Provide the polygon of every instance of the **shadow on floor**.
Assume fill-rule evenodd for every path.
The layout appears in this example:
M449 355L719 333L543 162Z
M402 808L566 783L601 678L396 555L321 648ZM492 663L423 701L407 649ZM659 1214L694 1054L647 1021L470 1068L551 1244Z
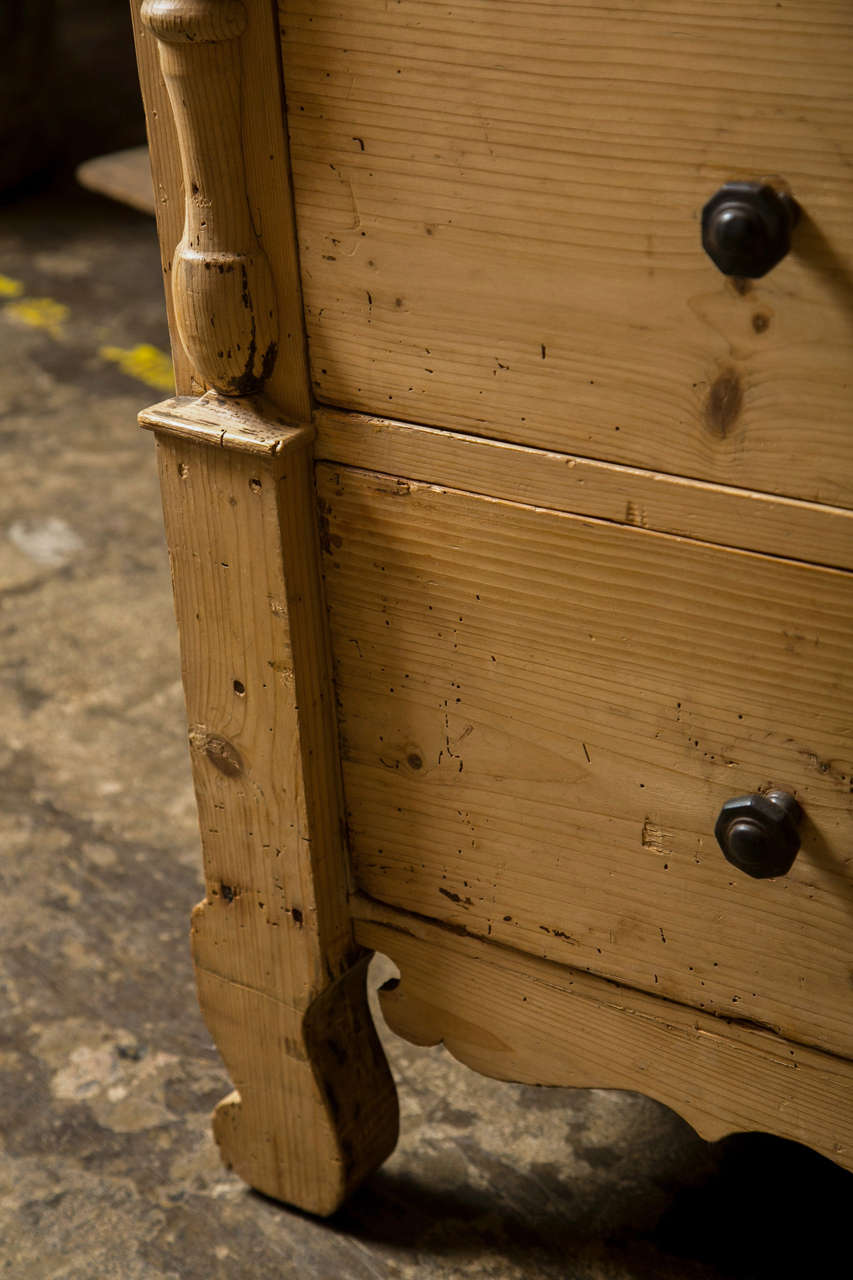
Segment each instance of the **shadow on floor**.
M556 1166L542 1165L519 1171L507 1163L492 1171L497 1182L484 1188L469 1183L440 1189L407 1171L384 1167L325 1226L335 1234L412 1258L428 1257L431 1268L446 1266L448 1275L467 1275L467 1267L488 1255L501 1257L509 1275L548 1274L567 1278L629 1275L636 1280L699 1280L711 1274L725 1280L803 1280L844 1275L850 1252L849 1216L853 1201L853 1176L804 1146L762 1133L735 1134L713 1144L705 1143L671 1112L672 1131L683 1129L645 1182L628 1175L623 1186L609 1174L591 1198L569 1178L555 1176Z

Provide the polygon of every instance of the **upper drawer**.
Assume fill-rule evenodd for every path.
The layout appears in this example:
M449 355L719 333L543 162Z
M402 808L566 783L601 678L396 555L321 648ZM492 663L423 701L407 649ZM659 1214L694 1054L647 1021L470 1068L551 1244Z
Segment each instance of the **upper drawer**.
M822 502L853 506L853 411L849 393L853 244L853 10L849 3L661 0L652 7L626 0L605 7L526 0L462 0L451 7L421 0L389 5L382 0L284 0L283 53L312 377L319 399L346 407ZM699 219L703 203L728 179L783 179L804 210L791 253L761 281L734 281L721 275L701 249Z

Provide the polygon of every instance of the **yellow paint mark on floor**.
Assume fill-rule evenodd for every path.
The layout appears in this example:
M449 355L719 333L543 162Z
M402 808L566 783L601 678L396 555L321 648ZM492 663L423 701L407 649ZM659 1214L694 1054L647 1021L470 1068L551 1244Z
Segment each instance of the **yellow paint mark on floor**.
M150 344L140 344L128 349L112 346L102 346L98 352L102 358L115 364L125 373L157 389L174 392L175 380L172 362L167 354Z
M69 307L51 298L23 297L24 284L0 273L0 300L7 300L2 312L29 327L43 330L55 339L62 339L64 335L63 327L70 317ZM128 348L106 345L99 348L100 357L118 366L124 373L160 390L175 392L174 369L169 355L150 344L144 343Z
M27 297L8 303L4 312L30 327L44 330L56 339L62 337L62 327L70 314L69 307L50 298L37 298Z

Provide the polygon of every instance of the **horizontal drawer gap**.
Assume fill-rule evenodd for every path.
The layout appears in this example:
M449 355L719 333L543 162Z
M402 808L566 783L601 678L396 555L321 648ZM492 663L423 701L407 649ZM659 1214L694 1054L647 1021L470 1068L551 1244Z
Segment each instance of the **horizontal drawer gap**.
M853 569L853 513L847 509L713 483L421 425L321 406L315 412L317 460L337 463L522 504L579 515L650 531L845 570Z

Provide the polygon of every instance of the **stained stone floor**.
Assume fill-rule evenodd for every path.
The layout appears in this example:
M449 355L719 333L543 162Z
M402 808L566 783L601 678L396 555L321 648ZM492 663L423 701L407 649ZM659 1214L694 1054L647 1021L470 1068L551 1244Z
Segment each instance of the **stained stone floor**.
M187 915L200 894L198 842L186 751L174 624L150 438L134 428L135 411L163 395L127 370L158 380L157 350L167 345L153 224L63 182L0 207L0 712L0 1275L18 1280L278 1280L383 1280L494 1277L498 1280L752 1280L849 1275L853 1178L803 1148L760 1135L741 1135L708 1147L673 1113L642 1097L603 1091L539 1090L477 1078L438 1048L423 1050L384 1035L402 1100L402 1135L396 1154L332 1221L321 1223L253 1194L221 1167L208 1130L208 1111L230 1086L196 1009L187 946Z

